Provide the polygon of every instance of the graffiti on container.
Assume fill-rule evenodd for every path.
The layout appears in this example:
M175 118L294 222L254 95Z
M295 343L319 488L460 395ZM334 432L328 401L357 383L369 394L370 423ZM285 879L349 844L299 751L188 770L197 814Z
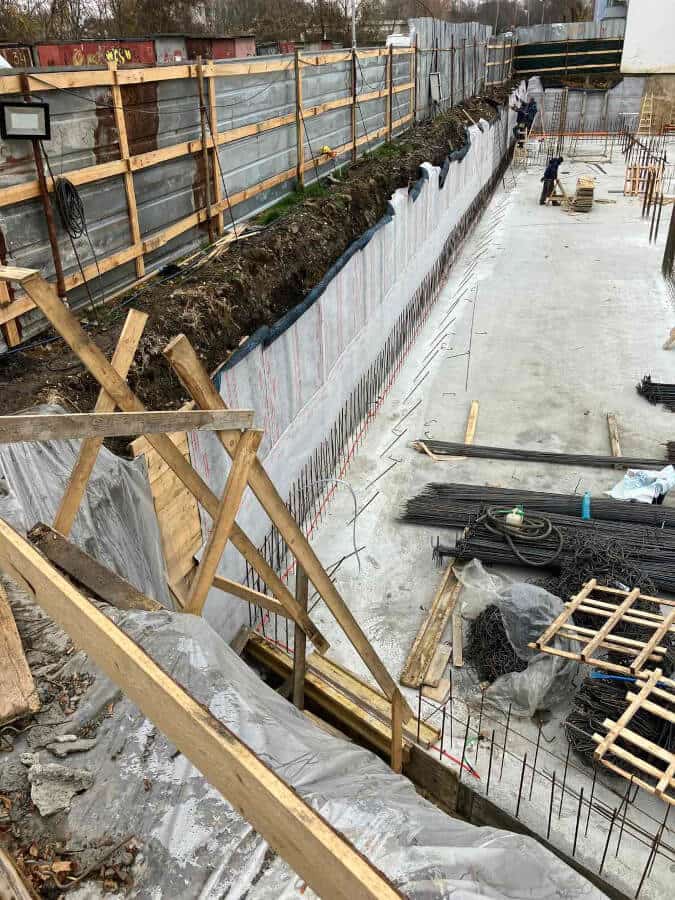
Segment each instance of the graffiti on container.
M129 63L132 59L132 53L130 49L125 47L112 47L103 52L100 48L93 52L86 52L80 47L73 49L72 58L72 65L76 66L95 65L100 65L106 62L116 62L119 64Z

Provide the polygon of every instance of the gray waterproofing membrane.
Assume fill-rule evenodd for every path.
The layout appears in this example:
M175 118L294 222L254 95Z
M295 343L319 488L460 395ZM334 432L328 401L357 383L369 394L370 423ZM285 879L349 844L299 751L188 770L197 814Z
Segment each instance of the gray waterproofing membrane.
M109 89L103 87L64 91L35 92L34 98L50 104L52 138L44 144L55 177L99 162L120 158ZM131 155L201 138L197 79L178 79L159 82L134 91L136 107L129 101L126 114ZM172 159L133 173L141 237L143 241L205 205L204 186L200 179L201 153ZM218 130L229 130L295 111L294 68L287 71L215 78ZM295 123L219 146L218 158L227 193L231 195L296 166L296 132ZM79 187L91 241L98 260L132 245L123 179L120 175ZM46 278L54 279L54 267L40 198L0 208L0 228L4 235L10 265L39 269ZM310 63L302 64L303 106L307 108L351 95L351 60L318 66ZM351 108L346 106L304 120L304 151L306 163L319 155L322 146L339 147L351 140ZM30 141L0 141L0 188L36 179ZM205 225L187 231L145 256L147 273L207 242L208 233ZM136 278L133 260L89 282L95 301L132 283ZM358 94L386 88L386 57L360 59L357 69ZM294 187L294 177L239 204L232 211L237 222L278 201ZM360 103L357 109L357 138L370 135L384 126L387 97ZM70 240L59 222L57 227L61 257L66 276L80 271ZM393 56L393 85L414 81L413 56ZM410 114L411 91L392 95L393 121ZM307 183L348 160L350 152L305 173ZM36 309L22 317L25 338L35 333L44 319ZM85 235L75 243L83 267L96 261ZM75 308L89 301L82 286L68 294ZM381 144L381 138L367 141L357 149L360 155ZM227 208L223 216L227 229L233 224ZM225 70L237 60L214 63ZM48 78L53 69L34 70ZM266 57L267 61L289 57Z
M241 740L394 883L404 896L415 898L511 898L600 900L602 893L531 838L491 828L478 828L447 816L417 794L411 782L393 772L381 759L352 743L325 733L263 682L201 618L167 612L144 614L123 612L101 605L102 610L171 676ZM83 695L74 714L49 733L73 734L96 720L96 746L58 762L91 773L93 786L73 798L69 811L56 812L46 821L33 814L34 836L68 834L68 848L104 847L130 835L142 846L133 871L134 886L114 896L160 900L236 900L274 900L316 896L251 827L113 684L80 652L65 658L58 677L89 671L96 678ZM55 761L50 751L28 743L20 734L11 754L3 754L3 765L12 767L13 775L0 764L0 777L22 782L34 767ZM39 614L30 600L10 584L7 592L23 623ZM100 882L86 883L68 894L81 900L105 895ZM61 634L52 622L40 639L42 647L63 647ZM18 759L29 748L34 755L25 767Z
M582 131L591 128L598 131L605 130L605 117L608 129L614 128L619 117L625 122L627 128L635 127L639 116L646 79L640 76L634 77L626 76L615 86L607 90L569 89L565 130L572 131L579 126ZM560 126L557 116L554 121L553 114L557 97L562 96L562 88L544 88L540 76L533 76L527 82L527 93L537 102L538 112L534 124L534 132L538 135L543 131L546 136L550 131L557 133ZM582 122L582 107L584 110ZM580 148L585 141L581 141Z
M132 461L121 459L102 446L98 456L70 536L74 543L133 584L136 588L166 606L170 606L158 524L144 462L141 458ZM21 533L27 533L37 522L52 523L79 453L80 442L75 440L0 444L0 516ZM66 411L55 405L42 405L30 411L39 414L58 414Z
M470 146L463 159L450 162L441 188L441 169L425 163L419 193L400 188L391 199L391 214L373 229L368 243L353 253L346 253L347 261L328 281L323 292L294 322L269 342L253 340L219 372L216 381L224 401L233 408L250 408L256 412L256 424L265 430L259 454L281 497L287 497L293 484L317 446L329 432L352 390L376 356L400 315L438 259L451 232L499 166L515 119L514 111L502 112L498 120L468 128ZM188 435L192 463L217 495L221 495L229 469L229 460L215 435L195 431ZM228 599L221 591L211 590L203 612L218 632L229 641L249 619L248 605ZM261 544L271 524L249 491L244 497L237 520L257 545ZM241 581L242 561L236 550L228 544L218 571ZM207 536L212 525L209 515L201 509L203 534Z

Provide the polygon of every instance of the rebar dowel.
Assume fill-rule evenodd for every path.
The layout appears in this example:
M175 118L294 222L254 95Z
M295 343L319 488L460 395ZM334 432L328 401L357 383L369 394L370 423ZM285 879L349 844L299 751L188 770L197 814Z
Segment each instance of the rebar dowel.
M573 857L575 856L576 852L577 843L580 819L582 810L584 792L583 787L580 790L578 807L575 828L573 847Z
M630 800L630 792L633 785L633 777L632 775L627 787L623 808L622 818L619 835L617 841L615 856L618 858L619 851L623 835L626 819L628 807Z
M463 745L462 753L460 763L459 780L461 783L464 766L465 754L468 735L470 722L470 716L467 712L467 722Z
M552 776L551 785L550 798L548 818L547 831L547 841L550 837L552 816L552 812L554 803L554 797L556 781L556 772L554 771Z
M507 718L504 737L504 741L503 745L501 762L500 767L500 781L502 776L503 771L504 759L506 755L506 750L510 719L511 711L511 704L510 702L507 713Z
M421 717L422 695L422 686L420 685L418 692L418 705L417 728L417 743L421 742L420 741Z
M491 741L489 759L488 772L486 788L486 797L489 797L489 793L493 758L494 746L495 731L493 728L491 736Z
M526 767L527 759L527 753L524 754L523 762L520 779L518 795L516 808L515 817L519 819L519 812L522 794L522 791Z
M532 775L530 785L529 796L528 798L531 802L532 797L533 787L540 744L542 725L540 721L539 725L536 744L534 761L532 769Z
M603 853L599 869L599 874L602 874L603 869L610 841L612 832L616 818L617 814L616 806L613 810Z
M592 782L590 800L589 800L587 817L585 827L585 836L588 836L588 831L595 789L597 776L597 766L598 765L594 764L593 771L593 778Z
M566 779L568 768L570 754L571 748L571 744L568 743L568 747L566 757L564 769L563 780L561 787L560 803L559 807L558 818L562 817L561 816L566 783Z
M481 690L481 700L479 712L479 720L477 733L476 748L475 761L477 762L481 735L481 731L483 711L484 698L485 692Z
M443 753L444 735L445 731L446 713L446 706L443 706L441 736L439 752L439 760L442 761Z

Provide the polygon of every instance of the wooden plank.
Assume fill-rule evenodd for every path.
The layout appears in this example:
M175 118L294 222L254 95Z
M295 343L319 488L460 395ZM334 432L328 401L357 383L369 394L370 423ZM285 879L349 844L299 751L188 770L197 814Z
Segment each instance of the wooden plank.
M675 609L672 609L666 617L661 625L659 625L647 642L638 656L630 665L631 672L635 673L639 671L655 650L660 649L658 646L660 641L662 641L675 622ZM662 652L666 652L665 647Z
M20 636L17 629L4 585L0 582L0 723L6 723L39 710L40 702L35 684L25 656Z
M612 456L621 457L622 455L619 433L618 423L615 414L608 412L607 417L608 430Z
M306 639L303 631L299 629L294 634L293 661L293 686L292 699L295 706L299 709L304 709L304 687L306 671ZM296 565L296 579L295 596L299 605L306 610L308 605L308 580L306 574L300 565Z
M61 440L131 436L142 434L165 434L176 430L193 431L213 431L248 428L252 425L254 412L246 410L216 411L191 410L187 411L157 411L125 413L121 412L100 413L36 414L0 416L0 444L30 441L56 441Z
M7 851L0 845L0 896L6 900L36 900L37 896L32 889L29 889L15 865L14 861Z
M123 175L129 222L131 241L133 246L140 247L141 243L141 235L139 223L133 175L128 166L127 162L130 156L124 109L123 97L118 80L117 63L111 61L108 65L113 77L112 96L115 122L118 133L119 146L121 159L125 162L125 170ZM136 275L139 279L145 275L145 266L142 254L135 258Z
M66 536L69 534L77 514L100 449L104 438L89 438L81 445L77 459L55 517L54 528ZM126 379L134 356L148 317L146 313L131 309L128 313L113 355L111 364L123 379ZM100 413L113 412L115 405L114 400L101 388L95 407L95 412Z
M352 900L356 897L382 900L401 896L377 870L252 752L238 737L177 683L151 657L51 567L38 551L0 520L0 560L5 571L24 585L29 584L38 603L91 659L202 773L206 778L318 895Z
M393 771L400 774L402 770L403 758L402 715L402 697L400 692L397 688L392 699L391 710L391 735L392 733L390 760L390 765Z
M261 463L256 458L250 473L249 484L254 494L302 567L377 682L390 701L396 688L395 683L328 575L303 532L293 517ZM227 407L186 337L180 334L166 346L163 352L181 381L195 401L199 409L222 409ZM220 433L221 443L231 457L237 445L224 433ZM414 714L404 699L403 704L403 721L408 721ZM267 582L276 596L284 602L274 586Z
M41 551L55 566L88 591L100 599L120 609L156 611L164 608L160 603L139 591L123 578L91 556L46 524L38 523L30 531L27 536L31 543Z
M201 614L224 550L231 536L237 514L247 485L250 469L263 436L263 431L251 429L244 432L238 439L237 447L213 524L202 558L192 582L186 602L186 612L197 615Z
M436 648L433 656L423 681L423 685L431 687L437 687L449 663L451 654L451 650L447 645L439 644Z
M40 273L35 269L33 269L3 265L0 268L0 280L5 281L13 281L21 284L28 279Z
M453 666L460 669L463 665L463 642L461 616L457 610L454 610L452 616L452 644Z
M382 721L390 721L391 711L391 704L384 694L361 679L354 673L327 657L314 653L309 658L309 669L337 688L345 695L366 708L374 711ZM440 728L424 722L419 722L419 743L427 748L440 737ZM411 742L417 741L418 725L417 719L413 718L403 726L404 737Z
M473 444L476 430L479 411L479 401L473 400L471 404L465 432L464 444Z
M649 677L642 687L640 691L629 704L620 717L610 728L608 734L599 741L599 745L595 750L594 755L596 759L600 760L608 750L613 743L620 732L630 721L637 710L642 700L648 697L652 687L654 686L661 676L661 670L656 669Z
M457 581L453 571L454 559L451 559L435 596L413 642L400 677L400 683L412 688L418 688L423 682L428 668L435 651L442 638L445 627L452 613L462 586Z
M569 619L575 610L589 595L594 590L597 585L597 579L593 578L586 582L582 588L571 600L565 608L548 627L540 637L534 643L537 649L543 649L561 626Z
M422 688L422 693L424 697L432 702L443 704L446 702L449 696L451 685L450 677L448 677L440 680L440 681L436 687L432 687L426 686Z
M675 724L675 713L668 710L657 704L645 699L641 700L641 708L665 719L670 723ZM636 695L629 691L626 695L626 699L630 701L634 699ZM670 698L672 702L675 702L675 696L671 695ZM651 694L655 694L657 688L652 688Z
M288 612L282 604L269 595L260 592L234 581L215 574L213 581L213 587L252 604L258 606L283 617L289 618Z
M143 404L110 364L98 346L86 335L79 322L61 302L54 289L38 273L23 281L28 292L47 318L80 359L88 370L122 410L129 412L145 412ZM307 634L317 648L326 651L328 642L308 618L303 616L289 590L275 571L244 532L235 524L232 534L232 542L276 596L288 609L293 619ZM147 440L213 518L217 515L219 500L166 434L147 434ZM232 456L236 447L236 439L232 445ZM0 278L4 270L0 266ZM223 409L224 403L216 408ZM229 433L220 431L221 436Z
M639 595L639 588L634 588L610 616L597 632L596 634L581 651L582 659L588 660L620 620L624 612L630 608Z

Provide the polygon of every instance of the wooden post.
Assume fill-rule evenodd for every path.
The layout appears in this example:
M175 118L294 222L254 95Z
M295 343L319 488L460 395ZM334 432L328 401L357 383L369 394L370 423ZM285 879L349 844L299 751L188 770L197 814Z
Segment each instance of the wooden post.
M352 141L351 154L352 162L355 162L357 158L357 52L356 48L352 48L351 57L351 87L352 93L351 116L351 133Z
M30 544L0 518L0 564L6 573L29 591L46 614L71 636L74 642L204 776L318 896L340 900L397 900L402 896L389 880L255 754L238 736L164 671L160 665L58 572Z
M400 691L397 687L393 695L391 705L391 744L390 765L393 771L400 774L402 770L402 756L403 746L402 723L402 705L403 699Z
M393 96L393 48L390 44L387 63L388 91L386 113L387 141L391 143L392 135L393 108L392 104Z
M297 185L300 190L304 190L304 141L303 128L304 124L302 116L302 78L300 64L299 50L296 47L295 54L295 91L296 113L296 175Z
M262 436L262 431L250 429L244 432L238 441L231 468L225 485L217 514L201 560L194 577L188 595L184 611L200 616L222 556L233 529L234 523L246 488L251 467L255 459Z
M79 508L100 449L103 442L103 438L92 438L83 442L80 448L79 454L57 512L53 528L67 537L70 532ZM128 314L111 361L113 368L117 371L121 378L126 379L130 367L148 317L146 313L131 308ZM116 402L101 388L94 410L98 413L114 412Z
M209 128L211 137L213 141L213 146L211 151L213 182L215 203L218 210L216 221L218 235L222 235L224 231L224 218L222 208L223 190L222 175L218 153L218 145L217 141L218 131L218 123L215 84L215 77L209 77L208 82Z
M293 688L293 703L300 710L304 709L304 690L306 666L306 636L302 630L295 628L294 637ZM306 573L300 565L296 563L296 583L295 596L298 603L303 609L307 610L308 600L308 581Z
M142 251L142 245L133 175L129 164L130 154L124 109L123 96L118 81L117 62L109 62L108 67L112 75L113 81L111 88L115 123L118 135L120 158L126 162L127 168L123 175L130 231L133 246L142 252L135 259L136 276L140 279L145 273L145 266Z
M260 461L256 457L249 478L249 484L254 494L287 544L290 550L301 565L359 655L389 700L397 686L328 575L309 542L287 507ZM178 335L164 350L164 354L186 389L201 409L227 408L185 335ZM232 456L237 442L222 434L220 440L228 454ZM403 700L403 716L407 723L413 714L407 703Z
M454 32L451 36L450 59L450 107L454 106L455 70L455 55Z
M197 72L200 118L200 123L202 146L203 178L204 178L206 207L207 217L207 224L209 240L212 244L215 235L212 218L211 187L211 178L209 162L209 156L207 136L204 82L202 57L198 55L197 62Z
M21 326L18 318L14 319L10 319L1 326L3 336L8 348L16 347L21 341ZM0 282L0 310L14 300L14 293L10 284L6 282ZM0 235L0 265L6 265L7 261L4 243Z

